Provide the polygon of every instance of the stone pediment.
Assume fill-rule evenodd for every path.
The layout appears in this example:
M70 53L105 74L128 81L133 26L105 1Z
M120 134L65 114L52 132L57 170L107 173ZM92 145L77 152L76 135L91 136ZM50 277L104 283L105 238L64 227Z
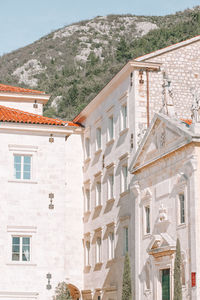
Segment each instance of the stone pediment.
M162 114L156 114L150 126L143 139L133 160L132 168L132 172L166 155L183 145L187 144L191 141L192 137L188 129L186 129L184 124L177 120L170 119L169 117Z
M176 242L172 239L168 233L163 233L155 235L154 235L147 250L148 253L156 258L166 256L168 256L174 253L176 248Z

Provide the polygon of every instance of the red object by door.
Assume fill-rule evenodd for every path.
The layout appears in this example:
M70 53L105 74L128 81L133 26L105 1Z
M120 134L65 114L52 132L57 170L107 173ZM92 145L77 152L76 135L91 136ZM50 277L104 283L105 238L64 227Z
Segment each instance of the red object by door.
M196 272L192 272L191 275L191 281L192 287L195 287L196 285Z

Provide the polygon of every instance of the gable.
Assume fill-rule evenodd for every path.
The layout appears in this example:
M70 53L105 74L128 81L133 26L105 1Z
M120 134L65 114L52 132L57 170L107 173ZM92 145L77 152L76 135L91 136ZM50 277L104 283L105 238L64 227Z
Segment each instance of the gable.
M157 114L152 123L153 123L148 130L133 160L133 164L132 168L135 170L149 164L154 161L159 159L169 153L177 149L191 141L191 137L190 132L183 128L185 125L179 123L177 127L175 121L171 121L168 117L163 116L161 117ZM179 129L182 125L183 129Z

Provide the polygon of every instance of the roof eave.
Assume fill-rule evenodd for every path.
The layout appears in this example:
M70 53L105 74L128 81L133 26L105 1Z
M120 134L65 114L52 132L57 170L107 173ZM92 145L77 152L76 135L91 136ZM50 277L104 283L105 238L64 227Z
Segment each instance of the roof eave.
M147 69L156 71L160 70L161 63L138 62L134 60L132 60L127 63L111 80L96 96L73 120L73 122L79 122L81 123L87 118L91 111L93 111L99 104L103 102L108 95L111 94L116 87L118 85L135 69L142 69L140 68Z

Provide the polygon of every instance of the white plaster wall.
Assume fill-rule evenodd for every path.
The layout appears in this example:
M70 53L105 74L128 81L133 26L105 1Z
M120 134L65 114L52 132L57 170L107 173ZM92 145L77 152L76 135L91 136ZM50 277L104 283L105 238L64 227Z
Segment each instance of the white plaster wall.
M30 101L24 101L19 99L18 101L0 100L0 105L6 106L11 108L18 109L23 111L37 114L42 115L43 113L43 104L37 102L38 108L34 108L34 100Z
M40 134L22 133L11 131L7 132L1 127L0 134L1 143L0 156L0 180L1 198L0 202L1 216L0 245L1 245L0 262L2 271L0 275L0 294L11 293L13 299L20 293L28 292L33 293L38 293L37 300L51 299L58 282L65 280L75 285L80 289L82 288L82 272L83 256L81 251L82 225L80 214L82 210L82 190L80 182L82 182L81 163L82 159L81 142L81 136L72 136L65 142L65 134L59 135L54 135L54 143L49 143L49 134ZM25 149L28 154L30 145L30 153L33 154L33 168L34 178L30 182L14 181L12 176L13 172L13 165L12 156L16 149L23 154ZM11 235L16 233L24 235L29 234L32 236L32 249L31 262L23 264L19 263L14 264L11 260ZM52 288L49 292L46 288L47 282L46 274L51 272L52 276L51 282ZM54 193L54 210L49 210L49 193ZM22 147L20 151L18 145Z
M94 110L86 120L84 124L86 128L85 131L85 137L89 137L91 141L91 159L86 161L84 165L84 181L90 180L91 196L91 212L84 216L84 233L90 233L91 249L90 253L91 261L91 268L84 270L84 290L91 290L115 287L116 291L111 296L105 291L103 295L103 299L120 299L121 295L123 266L123 262L124 258L123 253L123 227L129 223L129 218L125 218L121 223L120 217L127 217L131 215L129 193L120 196L121 191L120 188L121 163L119 159L122 155L127 153L127 157L123 162L127 161L129 167L133 150L130 146L130 137L134 130L134 109L133 88L130 87L130 78L128 77L123 83L116 88L112 94L107 97L105 101ZM107 204L107 179L108 171L105 167L111 163L115 163L114 170L115 181L114 184L114 195L115 199L112 204ZM115 259L112 261L108 261L108 252L107 225L113 221L115 224ZM95 265L95 230L100 227L102 228L102 266ZM101 179L102 185L102 207L99 209L95 209L95 176L100 170L102 173ZM128 111L128 129L124 133L120 135L120 110L124 100L127 101ZM107 140L108 118L111 113L114 117L114 140L112 144L107 144ZM101 153L95 154L96 149L95 145L96 135L96 128L100 125L102 132L102 149ZM104 169L102 166L103 154L104 156ZM129 229L129 240L131 237L131 232ZM97 292L93 298L97 300ZM127 93L122 101L120 98Z

